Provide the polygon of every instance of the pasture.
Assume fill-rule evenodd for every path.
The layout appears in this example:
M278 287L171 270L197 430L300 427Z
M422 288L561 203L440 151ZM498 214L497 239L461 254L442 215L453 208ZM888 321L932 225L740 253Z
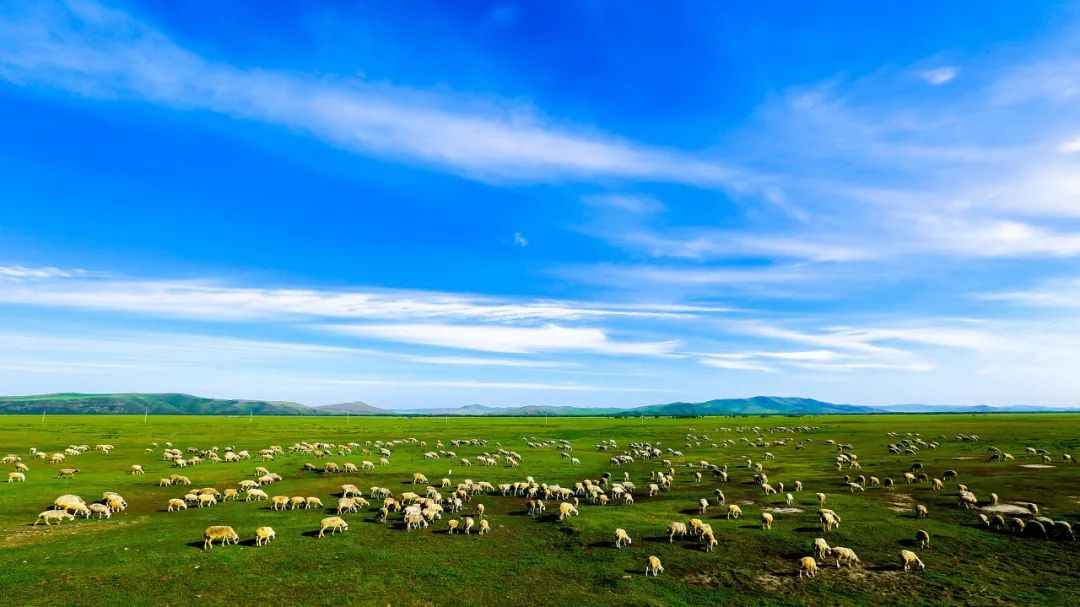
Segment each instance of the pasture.
M0 604L247 605L490 605L511 601L550 605L868 605L1080 605L1080 586L1075 584L1080 542L984 528L978 518L993 492L1018 514L1029 501L1045 516L1080 526L1080 465L1063 463L1063 454L1080 455L1080 415L918 415L701 418L696 419L255 417L251 418L90 416L0 416L0 456L15 453L28 468L25 482L0 483ZM558 520L559 499L548 499L545 515L529 516L526 497L478 493L456 514L445 512L427 528L407 532L400 511L377 523L379 500L367 496L371 486L424 495L427 485L411 483L417 471L438 488L443 477L502 485L526 480L572 488L584 479L622 481L626 472L636 487L633 505L597 505L580 495L580 515ZM223 491L255 476L255 466L264 466L283 480L261 488L271 495L320 497L324 508L275 511L269 501L230 501L166 513L167 501L204 486ZM108 519L78 517L50 527L31 524L63 493L98 502L105 490L122 494L129 506ZM317 538L320 520L334 513L342 483L357 484L372 506L343 516L350 526L344 533ZM861 564L837 569L831 559L819 559L816 578L798 578L798 564L816 538L856 551ZM162 457L167 440L186 455L216 447L250 451L253 459L176 468ZM698 518L712 526L718 545L711 553L695 538L668 540L667 525ZM448 520L476 516L476 504L485 504L490 534L446 534ZM203 530L212 525L233 526L241 543L203 550ZM320 457L288 450L296 443L359 444L349 453ZM631 452L631 443L659 444L662 456L614 466L612 456ZM932 480L952 468L959 476L934 492L931 481L907 483L903 476L918 461ZM71 445L89 445L89 450L55 465L31 456L31 447L53 454ZM342 473L305 470L303 464L360 463L375 461L374 470ZM477 457L501 449L521 454L521 465L480 466ZM870 486L852 493L843 475L892 478L895 487ZM670 489L648 497L651 473L668 471L665 460L675 469ZM818 492L842 519L840 528L822 532ZM746 460L761 464L770 484L784 483L784 491L765 496ZM838 446L829 442L852 445L862 469L837 469ZM888 446L917 435L927 444L915 453L891 453ZM745 515L729 520L713 495L718 487ZM900 550L916 551L926 570L902 571ZM389 465L378 465L375 441L416 440L390 446ZM958 483L965 483L978 499L978 509L958 504ZM192 479L191 487L158 486L159 479L178 472ZM276 540L256 548L254 531L261 526L274 527ZM648 555L659 556L665 570L656 577L643 575ZM285 448L273 461L261 461L256 453L274 444ZM987 461L991 445L1016 457L1010 462ZM728 470L730 481L720 483L700 461ZM616 549L615 528L625 529L633 544ZM562 455L556 441L569 441L579 465ZM766 508L775 516L771 530L763 530L758 519ZM920 548L914 538L920 528L930 533L931 547ZM1028 446L1049 451L1051 463L1027 453ZM424 459L425 452L454 451L454 458ZM485 439L484 446L450 445L452 440ZM72 479L56 478L61 467L80 469ZM930 517L917 520L914 504L926 505ZM712 502L704 516L697 513L701 497ZM97 443L115 446L109 455L94 450ZM143 465L145 475L129 474L133 464ZM597 450L602 441L615 441L616 448ZM1031 514L1004 515L1032 521Z

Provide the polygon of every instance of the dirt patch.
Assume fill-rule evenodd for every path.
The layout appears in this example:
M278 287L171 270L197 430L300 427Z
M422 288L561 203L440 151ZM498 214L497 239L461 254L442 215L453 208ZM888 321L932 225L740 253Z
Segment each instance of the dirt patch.
M1009 504L998 504L1000 505L987 506L980 509L989 512L1005 514L1030 515L1032 513L1025 507Z
M776 589L781 587L784 583L784 579L774 575L767 574L756 577L755 580L763 589Z
M1021 464L1020 467L1026 468L1041 469L1054 468L1057 466L1045 464Z
M715 577L702 573L694 573L681 578L687 583L706 586L716 586L720 583Z
M904 494L900 493L890 495L888 499L890 505L889 510L896 512L909 512L913 510L915 503L915 499L909 494Z
M764 510L773 512L789 514L802 513L806 511L800 508L788 507L771 507L769 508L765 508Z
M751 500L739 500L735 502L737 503L735 504L742 505L753 505L755 502Z

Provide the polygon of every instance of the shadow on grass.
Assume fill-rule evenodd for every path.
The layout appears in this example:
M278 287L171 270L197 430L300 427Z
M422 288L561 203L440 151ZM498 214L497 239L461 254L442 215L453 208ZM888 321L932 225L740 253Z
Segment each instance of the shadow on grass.
M806 533L823 533L820 527L803 526L805 527L799 527L794 529L795 532Z
M594 542L587 545L591 548L615 548L615 544L613 541L609 541L605 540L606 541L602 541Z

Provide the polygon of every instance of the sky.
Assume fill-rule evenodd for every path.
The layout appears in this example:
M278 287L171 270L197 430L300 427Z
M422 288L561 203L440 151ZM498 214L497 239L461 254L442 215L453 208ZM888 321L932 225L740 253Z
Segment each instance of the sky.
M622 2L232 2L213 3L0 1L0 395L63 392L166 392L324 404L358 400L397 409L470 404L624 406L757 395L802 396L853 404L923 403L1080 405L1080 36L1080 3L1059 2L628 3Z

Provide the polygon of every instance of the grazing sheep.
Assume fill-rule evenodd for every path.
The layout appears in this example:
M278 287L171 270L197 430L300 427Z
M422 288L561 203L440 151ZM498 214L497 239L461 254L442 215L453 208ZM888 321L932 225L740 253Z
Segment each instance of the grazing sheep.
M8 483L17 482L25 482L26 478L25 474L21 472L11 472L8 474L7 481Z
M306 503L306 498L302 496L294 496L289 499L289 509L292 510L305 507Z
M991 493L990 496L991 501L992 505L998 505L999 501L999 496L995 493Z
M579 515L578 509L571 504L566 502L562 502L559 507L559 519L560 521L566 518L566 517Z
M822 525L823 532L829 531L840 526L840 519L830 511L821 511L819 515Z
M289 504L290 498L287 496L275 496L271 498L271 506L270 506L272 510L283 510L287 508ZM250 498L250 492L249 495Z
M740 506L733 504L728 505L728 509L726 517L728 519L737 518L741 517L742 513Z
M832 548L829 546L824 538L815 538L812 548L812 554L818 558L823 558L832 554Z
M1026 507L1031 513L1035 517L1039 516L1039 508L1036 504L1032 503L1027 503Z
M801 481L797 480L793 482L793 484L795 492L799 492L802 491L803 487L803 483Z
M237 544L239 541L239 537L231 526L210 526L204 532L204 549L212 549L214 540L220 540L220 545L223 546L229 543Z
M811 578L815 577L818 568L816 560L812 557L809 556L800 558L800 563L798 571L798 577L802 578L804 574L808 577Z
M481 519L483 518L485 513L486 507L482 504L477 504L477 517Z
M795 499L792 493L787 493L786 496L785 502L787 506L790 506L794 503Z
M717 505L721 506L725 505L726 498L722 490L718 488L714 490L714 496L717 501Z
M93 503L89 505L89 509L92 514L96 514L98 518L111 518L112 511L107 505L98 503Z
M823 493L817 493L816 495L819 505L820 506L824 505L827 499L827 496Z
M943 480L934 478L932 482L932 491L938 492L942 490L943 484Z
M833 552L836 566L838 569L842 563L844 563L851 567L860 562L855 552L848 548L838 546L833 548Z
M915 512L916 518L928 518L929 514L928 515L928 510L926 506L918 503L915 507Z
M979 513L978 517L980 521L980 525L987 528L990 528L991 524L990 520L985 514Z
M304 509L323 508L323 504L319 498L315 497L306 497L304 505ZM366 500L364 503L366 504Z
M490 524L488 519L481 519L480 521L478 535L482 536L490 532Z
M916 532L916 536L915 538L920 548L930 548L930 537L928 532L921 529Z
M763 512L761 515L761 522L763 530L771 530L771 526L774 520L774 518L772 514L768 512Z
M702 497L699 501L699 514L705 515L707 511L709 504L708 500Z
M168 507L167 511L171 512L175 510L185 510L188 508L187 504L183 499L168 499Z
M136 464L130 467L130 473L133 475L140 475L144 474L143 466Z
M238 498L239 494L238 490L229 488L231 489L225 489L223 495L223 501L234 500Z
M470 534L470 530L475 526L475 520L471 517L465 517L464 522L464 526L465 534L468 535Z
M338 516L332 516L321 519L320 526L320 530L318 536L320 538L324 537L324 534L327 529L331 529L333 534L346 531L348 530L348 525L345 520Z
M259 527L255 530L256 546L262 546L269 543L271 540L276 538L276 533L272 527L265 526Z
M645 572L646 577L651 572L654 576L658 576L659 573L664 571L660 560L658 557L650 555L647 560L647 564Z
M447 520L448 528L447 534L453 534L455 530L457 530L460 524L459 520L453 519Z
M992 520L991 527L997 529L1004 529L1006 524L1005 518L999 514L994 516Z
M62 468L58 470L58 474L57 478L66 478L73 479L76 473L80 472L80 469L76 468Z
M902 550L900 554L904 573L907 572L914 566L918 566L921 570L925 570L925 565L914 552L907 550Z
M617 528L615 531L615 544L616 548L621 548L623 544L630 545L632 542L632 540L625 530L621 528Z
M668 525L669 543L673 543L673 538L677 535L684 538L687 535L688 531L685 523L679 522L673 522Z
M263 491L259 489L250 489L246 494L245 502L254 501L260 501L265 499L269 499L269 496Z
M215 495L211 494L198 494L198 507L201 508L206 507L217 504L217 500Z
M428 480L426 476L421 473L417 472L418 473L414 473L412 483L415 484L428 484Z
M1053 528L1056 534L1062 537L1067 537L1074 540L1076 539L1070 522L1062 520L1054 522Z
M65 520L74 520L75 516L64 510L48 510L39 514L39 516L32 526L37 526L38 523L44 521L47 526L51 526L54 521L60 523Z

